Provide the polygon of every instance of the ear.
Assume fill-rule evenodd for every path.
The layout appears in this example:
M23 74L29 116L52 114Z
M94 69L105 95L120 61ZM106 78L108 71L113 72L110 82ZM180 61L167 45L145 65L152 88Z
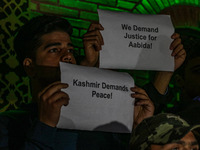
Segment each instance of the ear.
M30 67L32 64L32 59L28 58L25 58L23 62L23 66L26 67Z
M29 58L25 58L23 62L24 69L29 77L33 77L35 73L34 71L34 67L32 59Z
M175 77L175 85L180 88L183 88L184 86L184 81L183 77L178 74L176 74Z

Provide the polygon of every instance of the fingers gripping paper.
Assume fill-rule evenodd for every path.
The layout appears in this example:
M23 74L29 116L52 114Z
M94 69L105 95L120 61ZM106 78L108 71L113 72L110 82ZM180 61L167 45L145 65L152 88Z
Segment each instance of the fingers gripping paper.
M87 67L69 64L60 62L61 74L61 82L70 84L68 88L63 90L65 92L69 95L70 99L68 106L62 106L61 111L60 119L57 127L62 128L69 129L73 129L95 131L120 132L118 133L130 133L132 129L133 119L134 99L130 95L130 87L134 87L134 81L130 75L126 73L122 73L118 72L91 67Z
M171 55L169 48L172 41L171 36L174 32L174 28L171 22L170 16L166 15L155 15L133 14L125 12L118 12L103 10L98 10L99 18L100 22L105 29L101 32L104 39L104 44L100 53L100 68L130 69L147 70L174 71L174 59Z

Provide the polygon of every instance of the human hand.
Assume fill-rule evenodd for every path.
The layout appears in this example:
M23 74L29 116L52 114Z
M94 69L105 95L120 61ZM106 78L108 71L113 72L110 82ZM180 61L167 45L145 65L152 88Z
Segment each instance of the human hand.
M174 33L171 37L173 39L174 39L170 46L170 48L172 51L171 56L174 56L175 66L174 70L178 69L183 63L186 57L186 52L183 46L183 44L181 44L181 39L179 34L178 33Z
M181 39L179 34L177 33L175 33L170 37L175 40L173 40L170 46L170 48L172 51L171 56L175 57L174 58L174 62L175 66L174 65L174 70L177 70L183 63L186 57L186 52L181 43ZM155 87L160 94L165 94L170 81L173 74L173 72L167 71L161 71L157 72L153 83Z
M68 87L68 85L63 83L58 82L54 82L41 91L38 95L39 101L38 99L39 116L39 120L47 125L51 126L52 127L56 127L57 124L60 116L60 112L62 105L67 106L69 102L69 96L65 93L60 90Z
M102 30L104 29L101 24L91 24L89 28L87 33L83 35L85 36L83 38L85 53L85 58L81 63L81 65L88 66L93 66L97 65L99 57L99 52L102 48L103 43L104 45L102 34L101 36L100 30Z
M133 98L135 98L134 113L134 121L133 128L134 128L146 118L153 116L155 108L153 104L153 103L148 96L148 95L145 90L141 89L143 88L135 87L133 87L132 86L131 91L135 93L132 93L131 96Z

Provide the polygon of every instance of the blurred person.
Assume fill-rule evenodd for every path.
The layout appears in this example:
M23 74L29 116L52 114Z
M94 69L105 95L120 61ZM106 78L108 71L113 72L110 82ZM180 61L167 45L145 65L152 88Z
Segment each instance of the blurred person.
M173 114L166 113L162 113L145 119L133 130L131 139L130 144L130 150L199 150L200 134L200 125L197 125L193 126L189 124L184 120L178 116Z
M200 111L200 49L199 51L200 44L200 40L198 36L199 35L197 31L196 32L191 29L186 30L187 32L193 34L191 35L183 36L183 40L184 48L185 46L187 52L187 56L184 63L183 64L175 73L173 78L174 80L175 89L180 93L180 97L178 102L174 104L173 108L169 110L170 112L179 114L180 116L186 120L191 124L199 124L200 122L200 117L199 119Z

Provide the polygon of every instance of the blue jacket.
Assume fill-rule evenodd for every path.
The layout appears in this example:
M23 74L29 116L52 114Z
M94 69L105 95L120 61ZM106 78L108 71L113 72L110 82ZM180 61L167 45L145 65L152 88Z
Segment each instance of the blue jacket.
M0 150L6 149L13 150L77 150L75 149L82 150L124 150L128 149L130 134L117 134L102 132L77 131L71 130L65 130L51 127L41 122L37 119L37 109L36 104L26 104L22 109L0 113Z
M54 128L46 125L41 122L37 119L38 114L37 105L35 104L25 104L21 109L17 110L0 113L0 150L6 149L13 150L128 150L129 146L130 134L118 134L102 132L86 131L82 131L66 130ZM156 108L160 108L159 103L153 100L161 101L165 96L159 94L156 90L151 83L144 86L144 90L145 89L151 99L155 103Z

